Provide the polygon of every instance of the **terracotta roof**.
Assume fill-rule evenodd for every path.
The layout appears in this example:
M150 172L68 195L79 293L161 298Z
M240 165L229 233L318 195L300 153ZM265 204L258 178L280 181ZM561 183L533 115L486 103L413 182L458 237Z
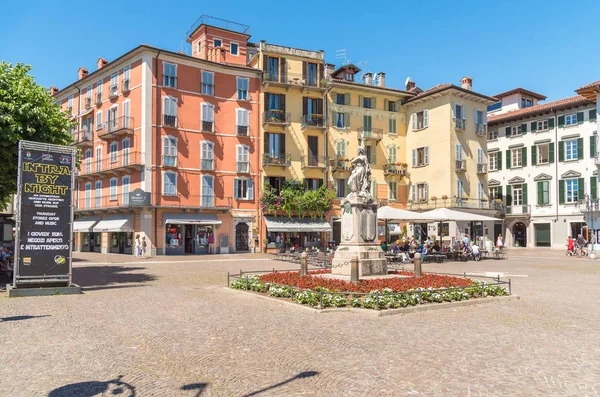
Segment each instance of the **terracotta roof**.
M598 80L578 88L578 89L574 90L578 93L579 93L579 91L588 89L593 88L600 88L600 80Z
M408 103L430 95L444 91L450 89L454 89L470 94L478 96L493 102L497 102L497 98L490 97L483 94L470 90L451 84L440 84L421 92L412 98L408 99L403 103Z
M545 100L547 97L543 95L534 92L520 87L516 88L493 96L500 99L501 98L511 95L515 93L522 93L530 96L539 100Z
M488 116L488 124L497 123L531 116L550 112L554 110L558 110L571 107L590 104L593 102L582 96L575 96L539 105L529 107L493 116Z
M369 88L378 89L396 92L410 95L414 95L415 94L404 90L383 86L371 85L363 83L355 82L342 79L332 78L332 82L336 83L340 83L352 85Z

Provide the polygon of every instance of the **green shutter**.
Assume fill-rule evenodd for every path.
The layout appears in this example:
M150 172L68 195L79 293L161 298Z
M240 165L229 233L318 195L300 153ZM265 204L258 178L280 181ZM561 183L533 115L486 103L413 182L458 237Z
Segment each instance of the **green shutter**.
M522 167L526 167L527 165L527 149L528 148L524 147L522 149Z
M345 127L348 128L350 127L350 113L348 112L346 112L344 118L345 123Z
M559 180L559 204L564 204L565 202L565 181L563 180Z
M559 154L559 162L564 162L564 141L559 141L559 148L558 146Z
M596 177L592 176L591 178L590 176L590 195L592 200L596 200L597 198L597 181Z
M344 94L345 98L344 102L346 106L347 105L351 105L351 97L349 93L345 93L347 94Z
M522 184L522 195L523 201L522 199L523 205L528 205L528 195L527 184Z
M548 125L549 129L553 129L554 127L554 118L549 118L548 121Z
M506 206L511 206L512 204L512 187L511 185L507 185L506 188Z
M583 123L584 119L584 113L582 112L578 112L577 115L577 120L578 124L579 124Z
M502 170L502 156L500 151L498 152L497 153L497 168L498 170Z
M531 146L531 165L537 165L537 148L534 144L534 146Z
M544 204L543 199L543 183L545 182L537 182L537 195L538 193L537 201L538 205L542 205Z
M522 135L525 135L527 132L527 124L525 123L521 125L521 131Z
M583 200L585 191L585 188L584 184L585 178L578 178L578 200Z
M565 123L565 116L559 116L558 119L558 127L563 127Z
M531 123L531 132L536 132L537 128L537 123L538 122L534 121L532 122Z
M505 131L506 133L506 137L510 137L511 135L511 127L506 127Z
M506 169L510 169L511 167L511 152L510 150L506 150Z
M597 111L594 107L594 109L589 110L589 120L591 121L595 121L597 117Z
M554 142L550 142L549 145L549 162L550 164L554 163L555 157L555 144Z
M502 186L498 186L497 191L498 197L496 197L502 199L503 194L502 193Z
M583 139L584 138L578 138L577 141L577 158L580 160L584 158Z
M593 135L589 137L590 139L590 157L593 158L595 157L596 153L596 135Z

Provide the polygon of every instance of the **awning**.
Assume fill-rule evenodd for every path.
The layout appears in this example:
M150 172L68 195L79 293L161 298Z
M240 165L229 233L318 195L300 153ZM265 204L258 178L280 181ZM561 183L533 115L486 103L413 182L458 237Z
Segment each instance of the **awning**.
M100 221L101 217L97 216L99 217L81 217L73 221L73 232L90 232L93 230L93 226L97 224L96 223Z
M113 216L106 216L96 224L93 228L93 232L133 232L133 215L115 215Z
M217 214L199 213L168 213L164 214L165 224L185 224L208 225L218 225L222 224L222 221L218 219Z
M308 218L299 219L301 218L278 217L266 216L264 218L268 232L330 232L331 228L329 224L326 220L323 220Z

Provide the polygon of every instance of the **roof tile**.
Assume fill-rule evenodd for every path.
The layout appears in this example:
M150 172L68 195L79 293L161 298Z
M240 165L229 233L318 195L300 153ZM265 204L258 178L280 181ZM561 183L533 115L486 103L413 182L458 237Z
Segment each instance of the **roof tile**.
M590 104L594 103L581 95L571 97L539 105L537 105L521 109L493 116L488 116L488 124L511 120L530 116L551 111L574 106Z

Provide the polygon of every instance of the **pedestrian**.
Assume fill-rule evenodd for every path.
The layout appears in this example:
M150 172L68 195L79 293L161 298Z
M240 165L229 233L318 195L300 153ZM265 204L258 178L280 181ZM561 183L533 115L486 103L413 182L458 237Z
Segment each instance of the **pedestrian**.
M140 257L142 248L141 243L140 236L141 235L137 234L135 240L135 257L138 258Z
M499 250L503 248L503 241L502 234L499 234L497 238L496 245L496 246Z
M142 237L141 248L141 254L142 258L144 258L146 254L147 246L147 242L145 238L145 236Z

